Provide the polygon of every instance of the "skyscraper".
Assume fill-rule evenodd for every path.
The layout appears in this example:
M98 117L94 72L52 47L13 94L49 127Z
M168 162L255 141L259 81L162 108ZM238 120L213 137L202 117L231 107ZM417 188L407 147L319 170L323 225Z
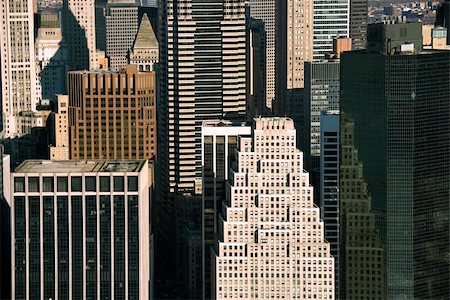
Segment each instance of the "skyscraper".
M70 130L69 125L69 97L66 95L58 95L56 103L57 107L57 111L52 113L49 117L50 121L50 134L49 132L50 138L49 144L50 146L50 160L70 160L70 143L69 134Z
M202 179L202 210L203 254L202 272L203 276L203 299L211 299L211 252L215 243L216 236L219 234L219 217L222 212L222 204L225 199L226 182L228 179L228 171L238 145L238 139L242 136L250 136L251 132L251 127L243 123L222 120L220 121L204 121L202 129L202 164L203 168Z
M0 11L0 59L1 85L2 117L3 137L9 137L20 136L31 132L31 126L21 126L17 119L20 114L25 113L28 117L23 116L27 122L32 123L38 100L36 85L35 56L34 41L34 30L33 5L31 1L24 0L20 1L6 0L2 0Z
M303 299L315 297L325 299L334 299L334 259L330 254L329 245L324 238L319 209L314 206L312 197L313 193L307 173L303 171L302 153L296 148L296 136L293 120L286 118L256 118L251 137L241 137L226 187L227 197L223 204L222 220L219 228L220 232L212 257L214 274L212 290L214 299L245 299L296 298Z
M138 19L138 3L134 0L108 0L103 4L96 4L96 12L97 16L96 24L103 28L104 26L104 30L97 30L97 41L105 47L104 51L109 60L110 68L115 69L124 68L127 64L127 56L132 46L139 26ZM104 16L98 16L100 12ZM100 22L104 22L104 24L99 24Z
M380 38L379 43L372 43L372 34L368 34L370 48L365 51L345 52L341 57L341 109L354 119L354 141L364 168L364 174L374 210L381 212L378 224L386 242L387 262L388 298L448 298L450 274L447 256L450 238L448 230L449 220L445 217L449 214L447 182L450 176L447 163L450 152L449 133L450 104L448 98L450 91L450 51L421 50L420 45L411 44L411 40L422 42L420 24L383 24L385 38ZM373 38L381 37L379 25L374 26ZM404 40L394 39L403 35Z
M156 81L154 72L137 72L137 65L129 65L125 70L117 71L77 71L69 72L68 78L69 86L69 125L71 142L70 147L70 159L150 159L156 154Z
M60 13L52 13L46 12L37 14L38 22L37 36L35 44L36 54L36 69L38 81L38 88L40 89L41 99L48 99L55 100L58 94L66 93L66 79L68 68L68 50L65 40L62 35L61 26Z
M129 63L138 65L138 71L155 71L155 65L159 60L159 44L149 19L146 13L144 13L138 31L134 40L133 46L130 52L129 57Z
M320 176L320 185L315 187L319 189L319 201L321 212L321 218L324 223L324 228L325 238L330 244L330 252L335 260L335 284L336 298L339 299L340 281L340 218L339 180L340 172L339 165L340 167L339 119L339 111L320 111L320 160L319 164Z
M265 55L266 60L265 65L265 80L264 78L265 86L265 105L269 108L271 108L275 97L275 49L276 43L275 44L276 23L276 0L248 0L250 15L250 17L256 20L260 20L264 23L265 37Z
M99 65L98 62L96 44L95 17L95 11L94 0L63 0L63 36L67 38L66 42L69 50L69 70L86 70L97 69Z
M349 33L352 40L352 48L355 50L363 49L366 47L367 37L368 13L368 0L350 0L350 31Z
M340 284L340 299L387 299L386 264L386 252L381 242L381 233L376 227L376 219L372 209L371 197L368 190L368 186L364 178L364 167L359 159L358 151L355 146L355 130L353 121L347 114L342 114L340 118L339 139L341 147L340 162L339 193L339 234Z
M331 54L333 51L333 40L337 37L349 37L350 2L352 0L342 0L332 1L314 0L314 6L313 10L314 14L313 28L314 30L313 53L313 59L317 61L324 58L326 54Z
M147 160L121 161L75 161L55 162L38 160L24 162L12 176L11 193L12 257L12 298L17 299L35 298L56 299L115 299L120 298L149 299L150 271L150 205L149 190L153 183L152 173Z

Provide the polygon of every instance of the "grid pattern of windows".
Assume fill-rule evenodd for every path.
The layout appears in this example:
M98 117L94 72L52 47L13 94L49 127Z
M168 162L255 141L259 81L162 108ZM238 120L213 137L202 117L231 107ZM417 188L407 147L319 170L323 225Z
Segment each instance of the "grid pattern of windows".
M319 209L313 205L313 190L309 183L309 175L303 169L303 155L296 147L296 133L292 119L283 118L257 118L255 122L252 137L240 137L238 149L236 153L226 187L226 197L222 214L217 252L214 258L214 290L216 299L307 299L334 299L334 260L330 253L329 245L324 239L323 224L320 220Z

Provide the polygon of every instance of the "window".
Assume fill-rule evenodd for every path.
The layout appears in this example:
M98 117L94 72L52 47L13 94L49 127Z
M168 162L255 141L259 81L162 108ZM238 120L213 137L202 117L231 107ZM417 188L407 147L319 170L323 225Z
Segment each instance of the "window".
M109 192L110 190L110 178L105 176L101 176L103 177L100 177L100 192Z
M71 191L74 192L81 192L82 190L82 178L79 176L75 176L77 177L71 177Z
M43 180L43 192L54 192L54 178L52 177L44 177Z
M57 177L57 192L68 192L68 178L66 177Z
M28 192L39 192L39 177L29 177L28 180Z
M136 176L129 176L128 179L128 191L138 191L138 177Z
M25 178L23 177L15 177L14 180L14 192L25 192Z
M96 177L92 176L86 176L85 179L85 190L88 192L95 192L96 190Z
M123 192L124 190L124 177L122 176L114 176L114 191L117 192Z

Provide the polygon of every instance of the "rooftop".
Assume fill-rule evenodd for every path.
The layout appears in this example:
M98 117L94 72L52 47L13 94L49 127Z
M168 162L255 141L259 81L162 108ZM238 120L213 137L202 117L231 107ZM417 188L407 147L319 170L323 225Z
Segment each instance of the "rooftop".
M106 172L139 172L145 164L146 160L130 160L126 161L116 160L107 160L71 161L61 161L39 160L27 160L18 167L16 168L15 173L63 173Z

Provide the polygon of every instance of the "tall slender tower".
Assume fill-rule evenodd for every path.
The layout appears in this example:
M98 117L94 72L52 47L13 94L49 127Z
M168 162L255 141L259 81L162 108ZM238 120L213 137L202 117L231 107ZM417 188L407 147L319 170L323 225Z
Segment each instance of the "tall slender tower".
M309 184L309 175L303 169L303 153L296 148L296 134L293 120L286 118L257 118L253 128L252 137L240 137L237 150L226 185L226 199L223 203L218 239L212 257L214 274L212 287L213 299L307 299L315 297L319 299L334 299L334 259L330 254L329 246L324 237L323 221L321 223L319 208L315 207L313 201L313 188Z
M30 112L35 111L38 100L36 89L35 55L34 46L33 6L32 1L22 0L17 1L9 0L1 0L0 15L0 51L1 93L3 125L3 136L8 137L26 134L30 132L31 128L26 126L18 126L17 116L22 112Z
M268 108L272 108L272 102L275 97L275 36L276 14L276 0L250 0L249 3L250 11L250 15L253 19L262 20L264 23L264 27L266 35L266 55L265 53L266 61L265 83L266 85L266 98L265 103Z
M69 70L98 69L98 63L96 45L95 18L95 11L94 0L63 0L63 19L64 17L63 35L66 39L69 51Z

